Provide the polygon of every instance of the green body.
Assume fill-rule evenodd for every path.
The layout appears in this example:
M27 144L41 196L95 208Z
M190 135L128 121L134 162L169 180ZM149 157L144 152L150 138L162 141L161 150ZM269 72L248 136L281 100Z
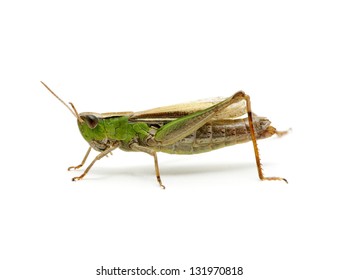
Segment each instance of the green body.
M147 137L150 127L145 123L130 123L127 116L123 116L121 117L98 118L98 123L95 128L91 128L84 122L78 122L79 128L82 135L87 142L91 143L97 141L97 142L118 141L122 143L127 144L133 139L143 139Z
M187 120L185 116L172 121L165 121L155 124L151 121L147 122L136 122L132 117L130 120L128 116L119 116L108 117L98 114L91 115L87 112L85 116L91 116L97 119L97 125L93 128L89 127L87 122L78 122L80 131L85 140L89 143L91 147L98 151L103 151L115 144L124 151L132 151L131 144L136 143L140 146L147 147L151 147L154 151L175 154L194 154L207 152L227 146L251 141L249 124L247 119L212 120L204 124L199 128L182 138L173 142L163 144L161 141L167 134L177 130L179 126L183 126ZM271 125L268 119L260 117L254 117L255 132L257 139L261 139L266 138L274 134L275 130Z
M164 188L161 179L156 152L163 152L173 154L194 154L207 152L227 146L252 141L254 150L259 178L263 180L287 180L280 177L265 177L263 173L256 140L266 138L275 134L282 135L287 132L277 132L268 119L254 115L251 110L250 97L241 91L227 98L219 98L156 108L140 112L126 112L97 114L99 113L79 113L71 102L70 107L61 99L45 84L41 82L59 101L65 105L76 118L81 134L90 146L81 163L75 166L70 166L67 170L76 170L83 166L92 148L100 152L80 176L73 177L73 181L81 180L88 172L96 161L111 153L114 149L119 148L125 151L135 151L144 152L152 156L154 160L156 177L160 186ZM242 117L247 113L247 118Z

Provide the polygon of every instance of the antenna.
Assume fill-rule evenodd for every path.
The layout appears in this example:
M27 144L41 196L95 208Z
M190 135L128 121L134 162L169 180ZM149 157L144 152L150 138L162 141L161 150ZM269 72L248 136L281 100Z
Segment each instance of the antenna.
M75 110L75 106L71 103L68 103L72 106L73 110L59 97L47 86L44 82L40 81L47 89L50 92L64 105L68 108L71 113L79 120L77 121L83 122L83 121L80 117L76 109Z

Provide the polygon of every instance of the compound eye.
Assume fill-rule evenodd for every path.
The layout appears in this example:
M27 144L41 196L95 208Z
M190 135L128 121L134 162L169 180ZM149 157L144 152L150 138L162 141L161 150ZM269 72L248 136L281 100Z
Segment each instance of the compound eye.
M89 127L92 129L93 129L97 126L98 122L98 118L93 115L88 115L84 117L84 119Z

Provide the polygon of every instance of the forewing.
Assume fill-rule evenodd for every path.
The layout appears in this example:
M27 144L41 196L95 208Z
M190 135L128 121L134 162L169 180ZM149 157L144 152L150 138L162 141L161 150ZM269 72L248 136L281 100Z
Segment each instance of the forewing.
M218 103L228 98L222 97L217 97L209 99L205 99L187 103L183 103L172 105L160 107L143 111L137 112L130 116L131 121L160 122L166 122L171 121L180 117L188 115L208 108L213 106ZM212 120L229 119L233 118L237 118L241 116L246 113L246 108L244 99L236 103L232 104L226 108L221 112L217 113Z
M222 111L216 114L216 116L212 119L214 120L231 119L238 118L242 116L247 113L247 110L245 100L241 100L236 103L234 103L230 105Z
M98 114L101 116L99 117L106 118L117 117L126 116L128 117L133 115L135 113L131 111L126 111L124 112L109 112Z

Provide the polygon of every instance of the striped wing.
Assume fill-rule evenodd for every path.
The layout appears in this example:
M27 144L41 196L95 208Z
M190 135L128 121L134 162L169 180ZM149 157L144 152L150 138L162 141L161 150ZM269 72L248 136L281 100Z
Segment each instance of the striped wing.
M221 97L215 97L217 98L199 100L194 102L177 104L173 105L165 106L147 110L134 113L129 118L130 121L142 121L150 123L163 122L168 122L176 119L180 117L188 115L199 111L204 110L228 98ZM240 117L246 113L246 105L244 100L239 101L239 102L232 104L217 114L215 116L212 120L218 120L231 119Z

